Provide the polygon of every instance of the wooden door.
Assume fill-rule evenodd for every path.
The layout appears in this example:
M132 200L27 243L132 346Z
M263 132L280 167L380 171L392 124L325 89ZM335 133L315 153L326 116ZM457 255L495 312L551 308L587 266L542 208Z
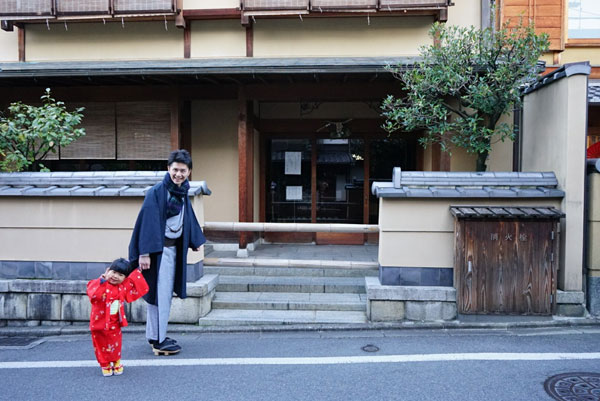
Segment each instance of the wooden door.
M531 315L551 315L554 309L556 288L557 243L555 239L556 221L489 221L463 220L458 223L457 230L456 280L458 292L458 313L471 314L508 314Z

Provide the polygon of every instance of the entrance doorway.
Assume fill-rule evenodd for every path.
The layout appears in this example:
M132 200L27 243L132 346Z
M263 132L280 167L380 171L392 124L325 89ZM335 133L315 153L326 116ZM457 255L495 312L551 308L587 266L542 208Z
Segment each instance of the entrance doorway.
M265 222L314 223L377 224L378 214L378 203L369 192L372 181L391 180L392 168L399 166L406 170L414 170L416 165L416 139L399 137L377 138L358 136L351 138L338 138L318 137L314 136L301 138L270 137L265 140L265 199ZM368 238L365 234L303 233L265 233L265 239L271 242L315 242L321 244L362 244L366 242L376 242L378 238Z

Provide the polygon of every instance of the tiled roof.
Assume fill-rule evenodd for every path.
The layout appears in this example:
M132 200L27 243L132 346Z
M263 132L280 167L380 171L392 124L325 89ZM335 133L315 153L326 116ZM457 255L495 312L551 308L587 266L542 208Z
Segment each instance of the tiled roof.
M539 219L558 218L565 217L565 214L553 207L548 207L542 206L538 207L524 206L513 206L509 207L503 206L464 206L450 206L450 211L452 215L460 219L476 219L483 218L487 219L508 218L531 219Z
M120 196L141 197L155 184L161 181L166 173L165 171L154 172L150 171L120 171L116 172L70 172L0 173L0 196ZM190 181L189 196L212 194L204 181Z
M400 168L394 168L392 182L374 182L371 189L374 196L386 198L521 198L562 198L566 194L561 190L557 189L558 182L553 172L432 172L414 171L402 172Z

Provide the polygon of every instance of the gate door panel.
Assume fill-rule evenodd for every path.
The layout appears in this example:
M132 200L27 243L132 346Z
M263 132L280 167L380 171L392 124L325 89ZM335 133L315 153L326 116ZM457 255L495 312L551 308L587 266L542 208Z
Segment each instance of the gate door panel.
M551 315L554 309L556 288L557 244L557 219L515 219L514 215L509 219L489 219L458 218L456 223L455 278L458 295L458 312L465 314L508 314L531 315Z

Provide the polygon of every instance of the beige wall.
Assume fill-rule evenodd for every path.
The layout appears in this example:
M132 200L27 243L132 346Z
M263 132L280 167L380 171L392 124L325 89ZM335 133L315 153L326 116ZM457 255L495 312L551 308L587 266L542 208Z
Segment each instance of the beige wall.
M379 226L380 230L378 261L380 265L398 267L402 266L452 268L454 263L454 219L449 210L450 205L515 205L515 200L463 199L426 199L404 200L385 198L380 198ZM539 206L551 206L560 207L560 201L549 199L518 200L520 206L534 205Z
M561 64L576 62L585 61L589 61L591 65L600 65L600 48L599 47L595 48L569 48L565 49L565 51L561 53Z
M245 28L241 25L239 20L217 20L213 21L205 20L191 22L191 58L200 58L205 57L209 58L224 57L246 57L246 33Z
M561 224L561 267L559 271L559 288L565 290L580 291L582 287L583 249L583 211L587 98L587 75L576 75L561 79L526 96L524 103L522 139L522 171L555 171L560 188L566 192L561 208L567 217Z
M507 139L503 142L497 139L494 140L497 141L492 144L492 149L489 155L487 165L487 171L513 171L512 161L513 163L513 141ZM504 115L500 118L499 123L507 123L511 128L513 125L513 114L512 112L508 115Z
M125 22L124 27L120 23L112 22L104 24L100 23L72 23L67 25L69 30L65 30L64 24L50 24L50 30L43 24L28 24L26 30L26 61L81 60L155 59L164 59L183 58L183 30L176 28L173 21L169 21L166 31L164 22Z
M238 104L237 101L192 101L192 154L194 166L194 180L205 180L212 192L211 196L205 198L205 221L238 221L238 153L237 136Z
M428 35L428 30L434 20L429 17L389 18L385 17L371 18L369 26L366 16L351 18L308 18L303 20L297 19L269 19L261 20L254 27L254 57L261 57L356 56L368 57L373 56L414 56L419 54L418 49L420 45L431 44L431 39Z
M589 176L589 203L588 226L589 231L588 246L587 251L588 249L588 269L590 269L589 273L591 276L600 277L600 246L597 245L600 244L600 173L594 173Z
M183 9L212 9L235 8L240 8L240 0L183 0Z
M450 162L450 171L475 171L476 167L476 155L468 152L462 148L453 148L451 157Z
M18 28L15 27L12 32L7 32L0 29L0 62L7 62L18 61Z
M472 25L477 28L481 28L481 0L460 0L454 2L455 5L448 8L448 18L447 25L455 25L468 27Z
M129 240L138 213L143 201L142 197L105 197L101 198L73 197L2 197L0 201L0 242L2 246L0 260L38 261L109 262L119 257L127 257ZM202 196L194 197L193 206L198 219L202 222ZM195 263L203 259L203 246L200 252L189 252L188 263Z

